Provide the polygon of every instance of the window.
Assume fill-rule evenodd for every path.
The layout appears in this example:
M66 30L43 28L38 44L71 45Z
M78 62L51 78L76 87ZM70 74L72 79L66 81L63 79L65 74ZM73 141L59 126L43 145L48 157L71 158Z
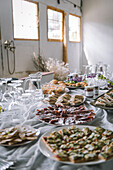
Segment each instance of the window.
M38 32L38 4L35 2L28 1L24 0L12 0L13 2L13 18L14 34L14 39L18 39L31 40L38 40L39 37Z
M81 18L80 17L72 14L69 14L69 41L72 42L80 42L80 26L81 20L80 22Z
M47 7L47 20L48 24L47 25L48 37L48 41L62 41L63 39L63 11L60 10L52 7Z

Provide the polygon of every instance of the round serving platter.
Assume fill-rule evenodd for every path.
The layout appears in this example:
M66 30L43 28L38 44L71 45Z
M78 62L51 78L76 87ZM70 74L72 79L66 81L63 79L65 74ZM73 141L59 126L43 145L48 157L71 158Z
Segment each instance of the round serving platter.
M42 135L42 136L39 140L38 145L41 152L41 153L47 157L48 157L59 162L61 162L66 164L70 164L74 165L72 164L77 165L90 165L99 164L105 162L105 160L100 160L85 162L75 163L67 161L61 161L57 160L54 156L55 154L50 151L47 145L43 142L42 138L45 137L49 136L53 131L58 131L62 129L72 127L70 126L65 126L61 127L55 128L49 131ZM76 125L77 128L82 129L85 127L87 127L92 130L96 129L95 128L95 126L91 126L81 125Z
M66 88L68 88L70 90L83 89L84 89L84 87L78 86L66 86Z
M94 101L89 103L95 107L100 108L106 110L113 110L113 107L106 106L105 108L105 106L101 106L95 105L95 102L97 101Z
M94 122L92 121L95 121L101 111L101 109L95 107L86 102L85 103L86 98L84 96L84 102L81 104L81 108L82 106L85 107L86 112L88 110L93 110L94 115L95 114L94 116L88 115L90 116L91 116L91 117L86 120L86 121L82 119L77 122L77 121L76 119L76 123L68 123L68 118L65 124L64 122L62 125L61 120L58 121L61 121L57 124L58 123L49 123L49 121L43 120L41 114L36 115L38 112L38 111L43 110L47 108L48 110L48 107L54 107L54 105L51 105L47 103L48 104L43 103L45 104L41 103L43 104L39 107L37 107L36 106L35 111L33 114L33 115L35 114L35 118L40 121L46 124L58 126L73 125L73 124L75 125L84 124L82 125L86 124L90 125L90 124ZM78 106L73 106L76 107L80 107ZM83 115L84 118L84 113L82 113ZM51 113L51 108L50 111ZM43 116L43 113L42 114Z
M10 145L9 145L6 143L0 144L1 146L10 147L22 146L30 143L38 139L35 139L33 140L26 140L19 143L20 142ZM27 128L28 130L32 130L32 131L36 132L35 137L39 138L38 137L40 133L40 131L39 130L32 127L28 125L24 125L26 126L21 126ZM7 127L7 129L8 129L8 128Z

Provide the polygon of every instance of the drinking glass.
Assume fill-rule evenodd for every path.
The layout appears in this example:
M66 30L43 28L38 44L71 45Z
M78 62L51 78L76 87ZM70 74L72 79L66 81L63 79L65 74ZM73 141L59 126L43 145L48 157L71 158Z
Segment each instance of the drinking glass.
M3 93L1 101L4 102L8 102L8 99L12 98L12 97L9 91L8 86L8 81L9 81L13 78L3 78L1 79L2 87L2 95Z
M17 100L19 96L19 92L17 88L18 87L22 85L19 83L11 83L8 85L12 87L12 91L10 92L12 96L12 100L9 105L8 108L8 110L16 109L15 108L20 106L20 104L18 100Z
M38 73L34 74L30 74L28 78L25 80L24 85L24 92L28 92L27 91L31 93L34 98L34 100L37 100L38 101L43 99L43 95L41 83L42 75L39 71Z

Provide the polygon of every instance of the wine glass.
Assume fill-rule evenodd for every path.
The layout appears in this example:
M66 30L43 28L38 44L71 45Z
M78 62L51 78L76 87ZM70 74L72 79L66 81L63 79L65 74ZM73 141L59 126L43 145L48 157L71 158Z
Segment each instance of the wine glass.
M11 80L12 83L17 83L22 84L23 82L23 80L19 79L17 80Z
M1 102L3 94L2 95L1 85L0 87L0 114L1 112L1 108L3 108L2 102Z
M12 97L9 91L8 86L8 81L12 80L10 79L12 78L3 78L1 79L2 89L2 95L3 93L1 101L4 102L8 102L8 98L9 99Z
M18 100L17 100L19 96L19 92L17 88L18 87L22 85L19 83L10 83L8 84L11 88L12 86L12 91L10 92L12 96L12 100L8 107L8 110L12 110L14 107L14 109L19 106L20 106L20 104Z
M41 83L42 74L39 72L35 74L30 74L28 78L25 80L24 85L24 92L28 92L27 91L31 93L34 99L35 102L36 100L39 101L43 99L43 95Z
M98 64L98 72L97 70L98 74L103 75L104 71L104 66L103 62L100 61Z

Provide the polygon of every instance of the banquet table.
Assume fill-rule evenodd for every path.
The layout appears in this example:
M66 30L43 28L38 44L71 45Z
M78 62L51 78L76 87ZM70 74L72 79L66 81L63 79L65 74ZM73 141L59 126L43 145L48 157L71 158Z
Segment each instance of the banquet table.
M40 106L44 104L42 102L38 102L40 103L35 104L28 109L26 119L23 121L21 120L20 124L25 125L29 125L35 128L40 130L40 134L37 140L33 141L28 144L20 146L12 147L14 146L5 147L0 145L0 161L1 159L11 162L10 161L15 162L13 163L15 164L8 169L25 170L74 170L113 170L113 159L104 162L104 163L92 165L84 165L68 164L57 161L43 155L40 151L38 143L40 138L43 134L51 129L53 129L57 126L53 125L50 125L42 122L37 119L36 114L36 109L42 107ZM106 129L108 129L113 130L113 111L109 111L109 110L106 111L102 109L99 109L96 117L92 122L84 124L87 125L96 126L100 126ZM0 129L13 126L14 124L15 126L17 122L7 121L5 122L1 122L0 125ZM82 94L83 94L84 90L73 90L73 93ZM90 107L90 100L86 100L85 105L89 107ZM0 162L0 170L2 170L2 166L1 161ZM96 110L98 108L95 108L95 112Z

